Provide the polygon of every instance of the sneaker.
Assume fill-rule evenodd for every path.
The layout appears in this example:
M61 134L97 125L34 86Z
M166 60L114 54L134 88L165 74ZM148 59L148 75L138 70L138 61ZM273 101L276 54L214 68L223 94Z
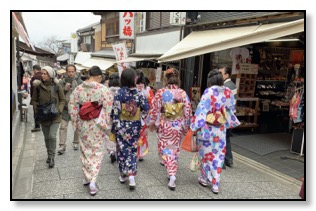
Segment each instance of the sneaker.
M200 176L198 179L199 184L203 186L203 187L207 187L207 182L204 178Z
M64 153L66 149L66 147L64 146L60 146L58 150L58 154L60 155L64 154Z
M79 149L79 145L77 144L73 144L73 148L74 150L78 150Z
M121 176L120 175L119 180L121 183L125 183L128 179L128 177L125 177Z
M129 176L128 180L129 178L129 188L130 190L134 190L136 186L135 179L135 177L133 176Z
M40 128L36 128L36 127L30 131L33 132L37 132L42 130Z
M116 157L114 152L111 152L110 155L111 163L114 163L116 161Z
M170 179L168 184L168 188L173 191L174 189L175 191L176 185L175 186L176 177L175 176L170 176Z

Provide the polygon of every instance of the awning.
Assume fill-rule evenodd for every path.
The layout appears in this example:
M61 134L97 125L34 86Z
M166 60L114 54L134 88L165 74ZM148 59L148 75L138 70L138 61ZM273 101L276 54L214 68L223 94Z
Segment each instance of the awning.
M87 67L85 67L79 64L75 64L76 70L78 72L79 72L83 69L87 69Z
M32 48L35 52L34 46L30 43L30 41L29 37L26 31L21 23L18 19L16 14L14 13L16 12L12 12L12 16L13 24L14 25L16 30L20 36L27 45L27 46Z
M93 66L99 66L101 70L105 70L114 65L115 62L116 64L116 60L112 59L108 59L95 57L91 57L91 58L82 64L82 66L84 66L90 68Z
M128 58L118 61L115 62L118 63L127 63L132 62L145 61L149 61L155 59L157 59L157 57L143 58L145 57L128 57Z
M62 55L57 57L57 61L64 61L68 60L70 56L68 55L70 54L64 54Z
M241 27L236 27L203 31L194 31L177 44L158 59L159 62L178 60L208 53L245 45L254 43L263 42L268 40L277 38L297 33L304 31L304 19L300 19L292 22L279 23L260 25Z
M83 63L91 58L91 52L77 52L74 63L77 64L81 64Z

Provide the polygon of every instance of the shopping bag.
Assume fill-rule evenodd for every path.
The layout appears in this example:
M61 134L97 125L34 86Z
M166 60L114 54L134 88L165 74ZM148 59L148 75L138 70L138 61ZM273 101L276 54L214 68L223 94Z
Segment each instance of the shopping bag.
M194 132L190 129L185 136L183 141L181 147L183 150L191 152L197 152L196 137L195 135L194 137Z
M195 153L190 163L190 170L194 172L198 171L200 168L200 163L201 165L198 155L198 153Z

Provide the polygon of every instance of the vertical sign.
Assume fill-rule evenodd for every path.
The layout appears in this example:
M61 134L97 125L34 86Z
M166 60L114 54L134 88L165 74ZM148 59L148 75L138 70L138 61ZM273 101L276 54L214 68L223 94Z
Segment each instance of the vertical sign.
M78 37L76 33L71 33L71 53L77 53L78 51Z
M134 12L120 12L119 15L119 38L122 39L134 39L135 32L134 31Z
M124 42L120 42L112 44L113 49L116 57L116 61L119 61L127 58L128 56L127 57L126 41L122 41ZM119 75L121 75L122 71L123 71L128 67L130 66L129 63L119 63L118 66Z
M185 25L186 21L186 12L170 12L170 25Z
M156 70L156 82L160 82L161 80L162 67L158 67Z

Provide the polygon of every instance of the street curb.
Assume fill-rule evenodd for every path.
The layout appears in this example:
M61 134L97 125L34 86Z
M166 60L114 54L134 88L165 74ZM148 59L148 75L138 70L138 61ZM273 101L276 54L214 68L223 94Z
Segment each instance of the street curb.
M265 165L259 163L253 160L239 154L235 152L233 152L235 158L240 161L248 165L265 173L267 173L274 177L283 181L286 182L291 185L295 185L300 188L301 186L301 181L298 180L273 169Z

